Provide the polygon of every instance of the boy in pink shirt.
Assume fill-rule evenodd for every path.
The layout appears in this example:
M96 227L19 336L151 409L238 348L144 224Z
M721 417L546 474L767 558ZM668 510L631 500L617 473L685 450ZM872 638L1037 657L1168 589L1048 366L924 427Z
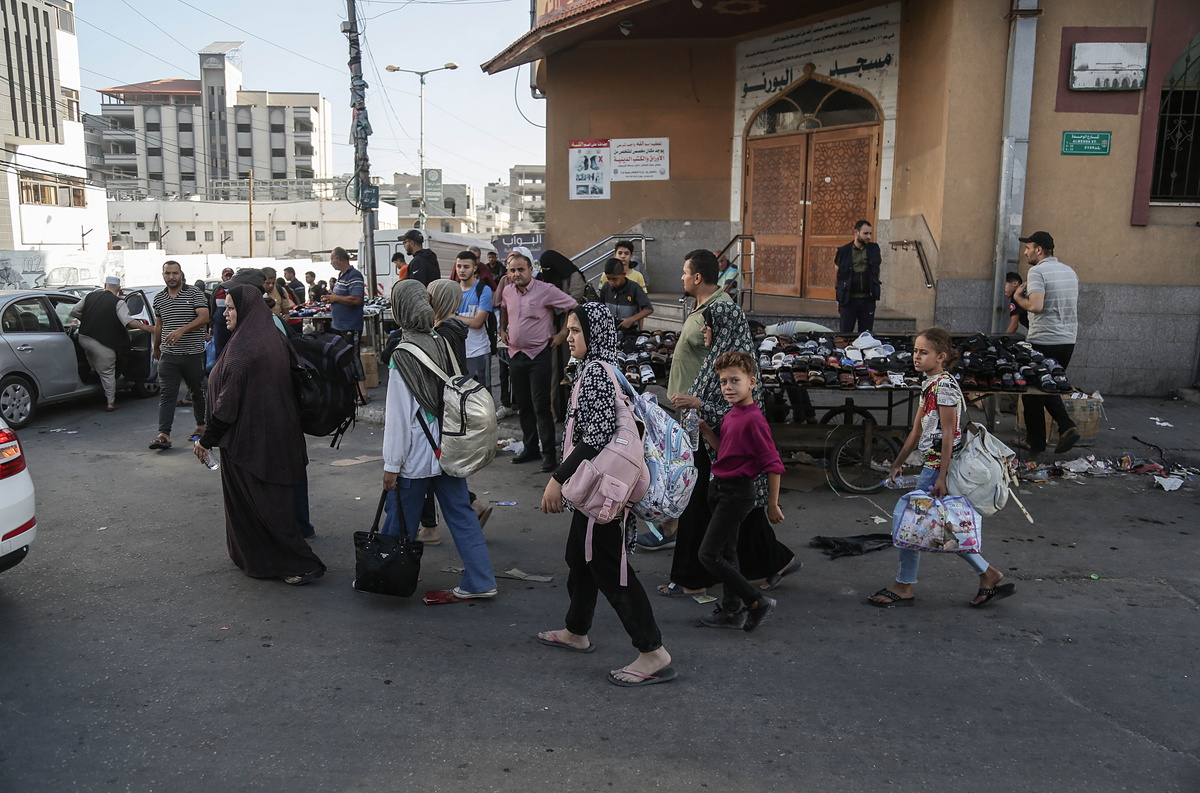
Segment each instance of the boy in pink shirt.
M740 526L755 505L754 479L767 473L769 489L767 516L771 523L778 524L785 519L778 503L783 465L766 420L753 397L753 390L757 382L755 361L748 352L732 351L721 355L713 365L720 380L722 395L733 407L721 420L719 436L703 421L700 429L710 446L717 448L717 458L712 467L713 479L709 487L709 500L712 516L699 550L699 562L723 583L722 608L700 621L703 626L753 631L773 613L778 602L751 585L739 570L736 553Z

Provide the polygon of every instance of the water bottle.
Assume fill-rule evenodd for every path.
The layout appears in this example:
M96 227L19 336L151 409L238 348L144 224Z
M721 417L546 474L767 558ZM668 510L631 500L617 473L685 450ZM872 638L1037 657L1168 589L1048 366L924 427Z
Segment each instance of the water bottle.
M202 462L208 470L218 470L220 467L216 448L205 450L208 452Z
M698 411L695 409L687 409L683 412L682 419L682 427L687 432L688 437L693 449L698 449L700 440Z
M920 477L919 475L911 475L895 478L897 479L885 478L882 483L883 487L891 489L912 489L916 487Z

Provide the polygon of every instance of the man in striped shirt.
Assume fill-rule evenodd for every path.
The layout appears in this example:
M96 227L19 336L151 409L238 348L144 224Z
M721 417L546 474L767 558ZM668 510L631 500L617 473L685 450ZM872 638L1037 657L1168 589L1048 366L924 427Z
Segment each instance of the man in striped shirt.
M201 436L205 428L205 390L203 386L205 358L205 336L210 317L209 304L202 290L187 285L180 264L174 260L163 264L163 277L167 288L154 297L153 305L155 317L153 355L158 362L160 393L158 434L148 448L165 449L172 447L171 434L181 378L186 382L192 394L192 404L196 424L193 437Z

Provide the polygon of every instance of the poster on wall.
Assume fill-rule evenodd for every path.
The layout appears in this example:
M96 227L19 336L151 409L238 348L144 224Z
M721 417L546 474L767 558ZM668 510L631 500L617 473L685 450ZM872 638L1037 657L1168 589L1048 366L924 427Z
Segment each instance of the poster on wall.
M610 140L611 154L611 181L634 181L669 180L669 138L663 137L653 138L626 138Z
M569 172L570 176L569 197L573 200L610 199L610 140L573 140L569 142Z

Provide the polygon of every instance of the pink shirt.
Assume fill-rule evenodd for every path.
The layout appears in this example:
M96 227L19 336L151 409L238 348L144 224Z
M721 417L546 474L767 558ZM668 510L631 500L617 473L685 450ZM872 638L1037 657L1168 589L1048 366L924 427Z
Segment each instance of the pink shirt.
M755 478L764 473L775 473L782 474L785 470L778 450L774 443L768 423L757 404L745 405L736 405L721 419L718 455L711 469L714 477L724 479L743 477Z
M507 314L508 347L510 355L520 352L532 358L546 348L555 332L554 326L555 308L570 309L576 305L575 299L549 283L534 279L524 293L511 283L503 287L500 300Z

